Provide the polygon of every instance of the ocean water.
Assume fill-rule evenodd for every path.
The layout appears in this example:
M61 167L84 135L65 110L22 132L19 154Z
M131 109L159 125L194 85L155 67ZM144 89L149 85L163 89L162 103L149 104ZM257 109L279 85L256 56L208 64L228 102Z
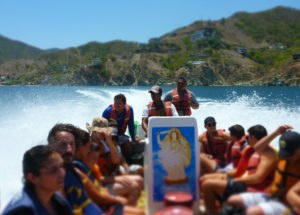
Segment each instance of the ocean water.
M151 87L50 87L28 86L1 86L0 91L0 169L1 173L0 182L0 188L1 210L16 192L20 190L22 186L22 170L21 166L23 154L26 150L35 145L40 144L46 144L46 140L48 132L56 123L71 123L85 129L85 122L92 122L93 117L100 116L105 108L112 103L114 95L122 92L127 98L127 103L133 106L135 120L141 121L142 110L147 103L151 100L150 94L147 92ZM197 119L198 125L198 134L204 132L203 121L207 116L215 116L217 123L217 128L222 128L228 131L228 127L235 124L241 124L246 130L251 126L257 124L263 124L270 133L279 126L283 124L289 124L293 126L295 130L300 132L300 87L190 87L189 89L194 92L200 104L199 110L193 110L192 115ZM173 88L171 87L163 87L163 94ZM278 138L271 143L278 147Z

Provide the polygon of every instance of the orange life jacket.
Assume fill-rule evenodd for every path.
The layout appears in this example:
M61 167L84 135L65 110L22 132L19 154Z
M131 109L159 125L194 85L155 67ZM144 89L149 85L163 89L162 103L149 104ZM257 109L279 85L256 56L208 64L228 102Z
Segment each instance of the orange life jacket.
M115 173L119 171L119 165L113 163L111 157L110 152L105 152L105 148L102 142L100 145L100 154L97 163L103 176L109 176L113 174L111 173Z
M269 188L269 187L272 183L274 178L274 171L272 171L261 183L253 185L248 185L248 187L247 191L248 191L255 192L253 191L267 192ZM258 152L254 152L256 153L253 153L249 160L248 165L248 174L250 175L255 173L260 162L260 156Z
M125 112L126 111L124 120L121 128L122 134L125 134L127 126L129 122L130 118L130 108L128 104L125 104L125 110L126 108ZM117 123L117 114L115 109L114 104L111 104L111 109L112 107L109 119L110 120L116 123Z
M164 115L159 115L162 116L172 116L172 113L171 102L168 102L168 101L164 103ZM157 116L157 111L155 110L157 110L153 102L150 102L149 107L149 117L152 116Z
M231 142L227 149L226 154L226 161L228 165L231 162L233 162L234 169L235 168L237 167L240 160L242 154L242 150L243 150L246 144L246 139L248 135L244 135L241 139L237 140L238 141Z
M189 104L188 103L191 99L191 95L190 91L186 89L185 92L184 97L182 101L181 102L180 97L176 88L172 90L172 103L174 104L177 111L184 111L184 112L186 116L190 116L191 114L191 109Z
M98 164L94 164L92 172L93 172L95 179L100 180L100 179L102 175L102 173L101 172Z
M282 201L286 202L285 196L286 196L287 191L295 184L300 180L300 160L297 161L292 163L286 160L279 160L275 174L275 176L272 186L271 184L270 192L271 196L272 196Z
M203 150L205 154L211 154L218 164L222 167L224 167L226 164L225 155L226 151L226 147L225 140L222 135L224 131L225 130L219 129L217 131L217 135L213 137L213 138L210 143L210 141L208 141L207 134L205 131L202 135L201 143L202 141L204 148Z

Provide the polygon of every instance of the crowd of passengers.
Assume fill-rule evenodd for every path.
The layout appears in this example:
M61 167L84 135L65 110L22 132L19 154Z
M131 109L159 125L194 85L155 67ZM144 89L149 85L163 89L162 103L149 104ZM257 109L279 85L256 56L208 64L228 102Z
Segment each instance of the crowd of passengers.
M117 94L114 99L114 104L108 106L103 112L102 117L95 117L91 124L86 123L86 131L71 124L56 124L50 129L47 140L49 144L36 146L25 152L23 159L23 178L24 186L22 192L11 201L3 211L3 215L28 214L41 214L45 215L62 214L88 215L111 214L115 215L122 214L137 215L146 213L143 208L138 207L139 198L144 187L143 170L142 162L133 162L132 157L136 147L142 143L135 137L133 108L126 103L126 97L122 94ZM205 131L198 137L201 145L200 164L200 213L209 214L300 214L300 134L292 130L293 126L283 125L279 127L269 135L263 125L255 125L247 129L247 135L242 125L234 125L228 128L229 132L216 128L216 119L210 116L204 119ZM191 116L191 108L196 109L200 106L196 100L194 94L186 89L186 81L183 77L177 80L177 88L168 92L162 101L162 89L156 85L149 90L152 100L143 110L142 126L147 134L148 131L148 118L152 116ZM271 143L279 134L279 149L274 148ZM130 137L124 134L128 126Z

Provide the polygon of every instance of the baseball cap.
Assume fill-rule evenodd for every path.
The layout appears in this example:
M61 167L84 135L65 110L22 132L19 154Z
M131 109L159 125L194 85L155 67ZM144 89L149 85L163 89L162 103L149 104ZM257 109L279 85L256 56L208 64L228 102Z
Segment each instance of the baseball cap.
M160 86L156 85L152 86L151 90L147 91L150 93L152 92L153 93L157 93L155 94L160 93L162 93L162 90Z
M300 148L300 134L296 132L292 131L285 131L287 132L283 133L279 140L279 146L280 148L279 153L279 157L282 158L287 158L291 157L298 148Z
M204 124L207 125L211 123L216 123L215 118L210 116L208 117L204 120Z

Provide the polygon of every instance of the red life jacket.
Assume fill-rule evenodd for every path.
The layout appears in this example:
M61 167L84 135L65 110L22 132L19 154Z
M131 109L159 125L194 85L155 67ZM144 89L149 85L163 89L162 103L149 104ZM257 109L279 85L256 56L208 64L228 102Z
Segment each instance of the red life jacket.
M168 102L168 101L164 103L164 115L159 115L162 116L172 116L172 113L171 102ZM157 116L157 113L156 108L153 102L150 102L149 107L149 117L152 116Z
M180 97L176 88L172 90L172 103L174 104L177 111L184 111L186 116L190 116L191 114L191 109L189 104L188 106L188 103L191 99L191 95L190 91L186 89L185 92L184 97L182 101L181 102Z
M130 116L130 109L128 104L125 104L126 111L124 120L123 121L122 128L121 130L123 135L126 131L126 129L129 122ZM117 123L117 114L115 109L114 104L111 104L111 108L112 107L110 115L109 120L113 121Z
M225 156L226 150L226 146L225 141L222 135L224 131L225 130L219 129L217 131L217 135L213 137L213 138L210 143L207 138L207 134L205 131L202 135L202 139L201 142L203 143L204 149L203 148L204 153L209 154L211 154L218 164L222 167L224 167L226 164Z
M247 189L247 191L254 192L258 191L262 192L266 192L269 190L269 186L272 184L274 177L274 172L276 171L272 171L261 183L253 185L249 185ZM249 160L248 165L248 174L250 175L255 173L260 162L260 156L258 152L254 152L256 153L253 153Z
M245 135L240 139L236 141L232 142L231 142L227 149L226 154L226 161L228 165L231 162L233 162L234 169L235 168L237 167L240 160L242 154L242 150L243 150L246 144L246 137L249 135Z

